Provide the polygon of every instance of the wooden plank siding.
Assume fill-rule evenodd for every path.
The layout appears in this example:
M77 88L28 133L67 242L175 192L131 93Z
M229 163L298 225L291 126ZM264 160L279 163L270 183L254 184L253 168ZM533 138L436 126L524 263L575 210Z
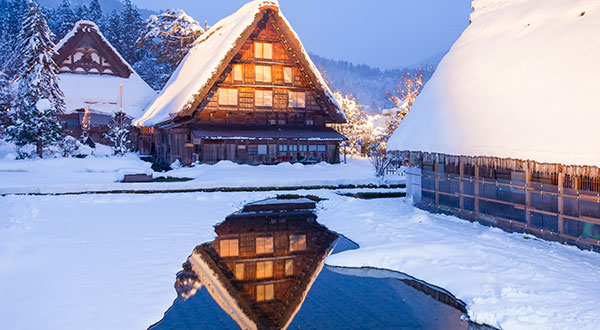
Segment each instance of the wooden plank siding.
M420 180L422 198L416 206L432 211L455 215L468 220L498 227L511 232L522 232L600 252L600 177L567 174L567 167L556 167L557 171L536 171L535 166L525 162L521 167L504 167L484 164L502 163L496 160L476 160L466 157L446 157L442 155L404 152L403 157L410 160L411 165L422 169L418 176L409 180ZM474 168L472 173L466 173L469 166ZM477 161L484 165L471 166ZM577 173L577 169L569 168L570 172ZM582 167L578 172L585 172Z

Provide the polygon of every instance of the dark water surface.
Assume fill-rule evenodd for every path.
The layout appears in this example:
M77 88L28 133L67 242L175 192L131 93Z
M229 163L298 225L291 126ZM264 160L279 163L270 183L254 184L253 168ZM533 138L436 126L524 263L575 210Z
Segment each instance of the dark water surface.
M384 272L379 273L349 270L326 266L318 273L327 252L313 247L327 243L332 234L309 217L307 221L303 210L293 209L289 216L281 212L281 204L276 205L277 213L264 213L268 221L261 223L263 219L258 216L265 210L265 201L254 208L248 208L231 216L215 228L220 238L197 249L189 260L198 257L213 266L204 269L188 264L187 274L198 274L198 281L203 281L204 286L188 299L177 298L160 322L152 326L152 330L179 329L240 329L239 315L236 322L233 317L239 309L261 324L259 328L271 329L280 327L273 324L283 324L281 320L292 320L287 329L468 329L468 322L460 320L463 312L438 301ZM248 239L243 237L265 237L265 226L276 229L271 231L274 243L273 252L267 256L244 253L243 246L247 246ZM248 278L255 262L263 262L273 260L272 279ZM290 242L286 249L280 238L292 237L291 233L306 233L304 251L294 251ZM273 301L256 300L256 285L263 285L274 282L275 292ZM234 257L230 256L231 247L227 244L227 254L222 252L218 241L240 237L240 246ZM277 263L294 258L295 266L292 275L277 275ZM205 286L221 288L221 284L212 284L206 279L214 272L221 275L214 277L222 282L225 294L216 299L214 289L210 294ZM332 253L340 253L346 250L358 248L356 244L340 236ZM288 283L300 283L308 288L313 283L305 298L298 301L299 294L289 288ZM240 307L227 305L225 312L215 300L233 297ZM246 264L242 279L238 278L235 272L240 263ZM307 279L319 275L314 282L307 280L295 281L303 276ZM308 263L312 265L303 268L297 264ZM298 311L293 318L292 310L298 307ZM306 208L306 199L301 204Z

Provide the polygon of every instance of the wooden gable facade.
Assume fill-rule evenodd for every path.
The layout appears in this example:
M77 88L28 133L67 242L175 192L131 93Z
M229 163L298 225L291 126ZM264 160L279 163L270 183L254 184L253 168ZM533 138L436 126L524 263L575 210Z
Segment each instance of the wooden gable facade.
M184 165L195 162L215 163L221 160L230 160L238 163L261 164L270 164L288 161L309 163L322 161L339 162L339 142L346 138L326 125L336 123L344 123L345 119L338 106L321 86L301 45L285 21L279 16L277 7L262 8L252 25L248 27L238 39L237 44L222 62L207 85L196 94L190 108L179 112L175 118L150 128L142 127L139 146L142 153L151 154L169 162L179 159Z

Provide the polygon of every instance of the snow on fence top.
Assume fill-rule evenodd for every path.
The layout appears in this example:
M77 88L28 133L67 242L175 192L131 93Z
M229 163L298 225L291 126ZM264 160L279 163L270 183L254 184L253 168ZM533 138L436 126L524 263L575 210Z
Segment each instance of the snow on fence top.
M600 166L600 98L596 96L600 88L600 37L600 2L586 0L474 0L471 23L441 62L437 70L388 144L389 150L405 150L442 153L455 155L490 156L569 165L589 165Z
M77 22L72 30L54 46L58 54L65 51L65 45L71 42L75 42L74 38L77 33L95 33L100 39L100 45L94 45L113 53L120 63L130 71L128 78L112 75L103 74L59 73L59 84L65 96L66 113L89 107L90 111L98 113L111 114L119 109L120 86L123 86L123 110L130 118L138 118L147 105L156 97L156 93L135 71L103 35L95 23L91 21L82 20ZM57 63L60 67L62 63Z
M300 46L301 52L329 100L338 110L338 115L345 118L341 109L337 104L329 87L308 55L294 30L279 9L278 0L255 0L246 4L233 14L223 19L211 27L196 40L193 46L172 75L163 89L155 100L147 109L143 116L133 123L137 126L152 126L173 118L180 112L189 110L201 91L211 84L211 80L227 57L236 47L240 43L244 41L243 35L245 31L253 25L263 11L268 8L275 9L279 16L287 26Z

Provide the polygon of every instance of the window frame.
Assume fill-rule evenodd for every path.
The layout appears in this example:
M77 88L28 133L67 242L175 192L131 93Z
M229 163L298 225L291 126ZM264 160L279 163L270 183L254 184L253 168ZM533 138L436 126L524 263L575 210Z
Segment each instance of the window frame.
M254 105L257 107L273 107L273 91L271 90L263 90L257 89L255 90L254 101Z
M260 236L255 238L255 253L258 254L270 254L274 253L274 245L273 236ZM259 242L261 247L259 250Z
M290 252L302 251L306 251L306 247L307 245L306 243L307 239L306 234L292 234L290 235L289 236L289 248Z
M219 241L219 256L222 257L232 257L239 256L239 239L235 238L236 239L223 239ZM234 247L235 245L235 253L233 254L232 255L231 250L233 247L231 244L235 241Z
M237 88L231 88L219 87L218 90L218 98L217 103L218 101L219 106L237 106L238 104L238 99L239 95L238 90Z
M266 83L272 83L272 66L268 65L255 65L255 82ZM259 71L260 73L260 80L259 77ZM268 76L268 79L266 79L266 76Z
M273 59L273 43L255 41L254 44L254 56L255 58L264 59ZM265 56L265 55L269 55L270 56Z
M305 109L306 107L306 92L300 91L289 91L288 100L288 104L290 108L294 108Z
M271 260L266 260L262 261L256 261L256 271L255 278L258 279L266 279L273 278L274 272L274 262Z
M283 72L284 83L287 84L293 84L294 80L293 67L284 67Z
M233 67L233 81L237 82L241 82L244 80L243 71L243 64L234 64ZM238 73L239 75L239 79L237 79L238 77Z

